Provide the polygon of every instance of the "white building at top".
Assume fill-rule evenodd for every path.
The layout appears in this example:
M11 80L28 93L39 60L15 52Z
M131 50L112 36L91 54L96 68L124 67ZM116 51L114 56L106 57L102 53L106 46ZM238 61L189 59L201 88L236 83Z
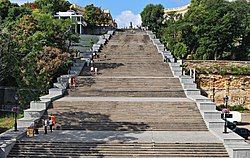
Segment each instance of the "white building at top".
M84 19L82 14L77 12L73 10L70 10L66 12L57 12L56 15L53 16L60 19L67 19L69 18L76 22L75 28L72 29L76 32L75 33L83 34L83 29L86 25L87 27L87 24Z
M181 14L182 16L188 11L190 4L180 7L176 8L165 9L164 11L164 15L166 16L171 13Z

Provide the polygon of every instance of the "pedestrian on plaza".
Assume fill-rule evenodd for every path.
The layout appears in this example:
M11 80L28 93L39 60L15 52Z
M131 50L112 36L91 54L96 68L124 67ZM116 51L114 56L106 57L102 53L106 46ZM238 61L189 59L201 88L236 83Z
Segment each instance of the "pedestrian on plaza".
M52 133L52 129L53 123L51 117L49 117L49 124L50 130Z
M34 125L35 127L34 122L32 122L28 128L28 129L30 133L29 132L29 137L34 137Z
M34 127L34 134L39 134L38 126L38 122L36 121L35 120Z

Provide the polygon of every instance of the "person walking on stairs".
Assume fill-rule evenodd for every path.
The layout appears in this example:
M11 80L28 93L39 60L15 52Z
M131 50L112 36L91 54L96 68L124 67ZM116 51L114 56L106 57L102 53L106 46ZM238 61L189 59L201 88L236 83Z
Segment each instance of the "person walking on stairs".
M49 124L49 123L48 119L44 119L44 134L47 134L47 128Z
M52 114L51 117L52 123L55 128L56 122L56 118L55 114Z
M49 119L49 126L51 133L52 131L53 122L50 116Z

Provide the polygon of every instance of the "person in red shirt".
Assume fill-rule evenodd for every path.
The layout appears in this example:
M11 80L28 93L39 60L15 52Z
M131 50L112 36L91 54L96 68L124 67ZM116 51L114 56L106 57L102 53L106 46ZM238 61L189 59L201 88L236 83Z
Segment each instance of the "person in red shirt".
M56 123L56 117L53 113L51 117L51 118L53 125L53 127Z

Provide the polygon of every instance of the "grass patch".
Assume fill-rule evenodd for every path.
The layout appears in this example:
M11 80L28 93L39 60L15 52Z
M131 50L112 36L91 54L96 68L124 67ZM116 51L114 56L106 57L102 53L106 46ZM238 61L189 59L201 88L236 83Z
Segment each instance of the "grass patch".
M249 109L245 107L243 106L245 105L231 105L233 106L228 106L229 110L232 111L237 111L242 113L247 112L249 112ZM222 104L216 107L216 109L220 111L226 107Z
M0 118L0 128L5 128L9 129L13 127L14 121L14 117L3 117L5 118Z
M5 115L0 117L0 133L2 133L14 127L14 115L12 114L8 114L10 115ZM23 114L18 114L17 119L18 117L18 119L23 117Z

